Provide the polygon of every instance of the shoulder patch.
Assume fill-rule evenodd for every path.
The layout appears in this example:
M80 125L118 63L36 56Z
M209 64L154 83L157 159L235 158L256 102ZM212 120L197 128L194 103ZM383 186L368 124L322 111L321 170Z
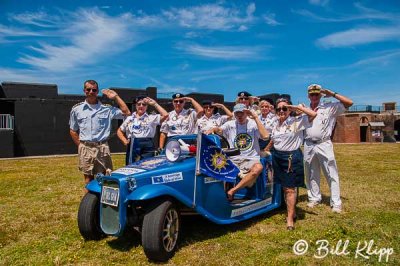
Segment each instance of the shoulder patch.
M84 103L85 102L81 102L76 104L71 108L73 109L78 106Z

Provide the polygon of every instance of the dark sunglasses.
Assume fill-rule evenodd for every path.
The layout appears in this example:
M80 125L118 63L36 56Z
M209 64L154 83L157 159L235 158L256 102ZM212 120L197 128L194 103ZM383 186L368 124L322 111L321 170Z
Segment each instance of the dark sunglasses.
M97 92L98 90L99 89L89 88L85 88L85 91L88 92L92 91L93 92Z
M280 112L281 111L285 112L288 111L288 108L284 106L285 107L280 107L276 108L276 112Z
M138 106L145 106L149 105L146 103L140 102L135 104Z
M321 94L317 93L311 93L308 95L313 96L319 96Z
M174 100L173 103L180 103L180 104L184 102L184 100Z
M240 97L239 100L249 100L249 98L247 97Z

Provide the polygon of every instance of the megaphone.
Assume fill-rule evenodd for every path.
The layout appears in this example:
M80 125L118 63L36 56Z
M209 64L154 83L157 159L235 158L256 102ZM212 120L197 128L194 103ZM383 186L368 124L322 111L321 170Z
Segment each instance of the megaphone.
M196 153L196 147L191 145L186 144L183 140L179 139L177 140L172 140L167 143L165 150L166 157L170 162L174 162L179 160L183 158L182 155L187 155L191 153Z

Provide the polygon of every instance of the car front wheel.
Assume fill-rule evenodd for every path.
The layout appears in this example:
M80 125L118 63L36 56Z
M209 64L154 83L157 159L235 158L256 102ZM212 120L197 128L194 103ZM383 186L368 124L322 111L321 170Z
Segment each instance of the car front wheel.
M175 204L168 200L163 202L149 212L144 216L142 230L142 244L146 255L150 260L157 261L166 261L172 257L176 250L178 240L180 232L180 216Z
M78 224L79 230L81 234L85 240L97 240L101 239L104 235L100 228L99 221L100 223L99 216L99 195L91 193L87 193L82 199L79 207L78 216Z

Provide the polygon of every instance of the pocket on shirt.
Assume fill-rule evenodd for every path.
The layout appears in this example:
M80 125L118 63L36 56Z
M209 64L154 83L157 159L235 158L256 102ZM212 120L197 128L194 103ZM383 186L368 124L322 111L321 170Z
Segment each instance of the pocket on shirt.
M78 117L77 122L78 120L78 124L80 128L84 126L85 125L87 120L87 116L81 116L83 117Z

